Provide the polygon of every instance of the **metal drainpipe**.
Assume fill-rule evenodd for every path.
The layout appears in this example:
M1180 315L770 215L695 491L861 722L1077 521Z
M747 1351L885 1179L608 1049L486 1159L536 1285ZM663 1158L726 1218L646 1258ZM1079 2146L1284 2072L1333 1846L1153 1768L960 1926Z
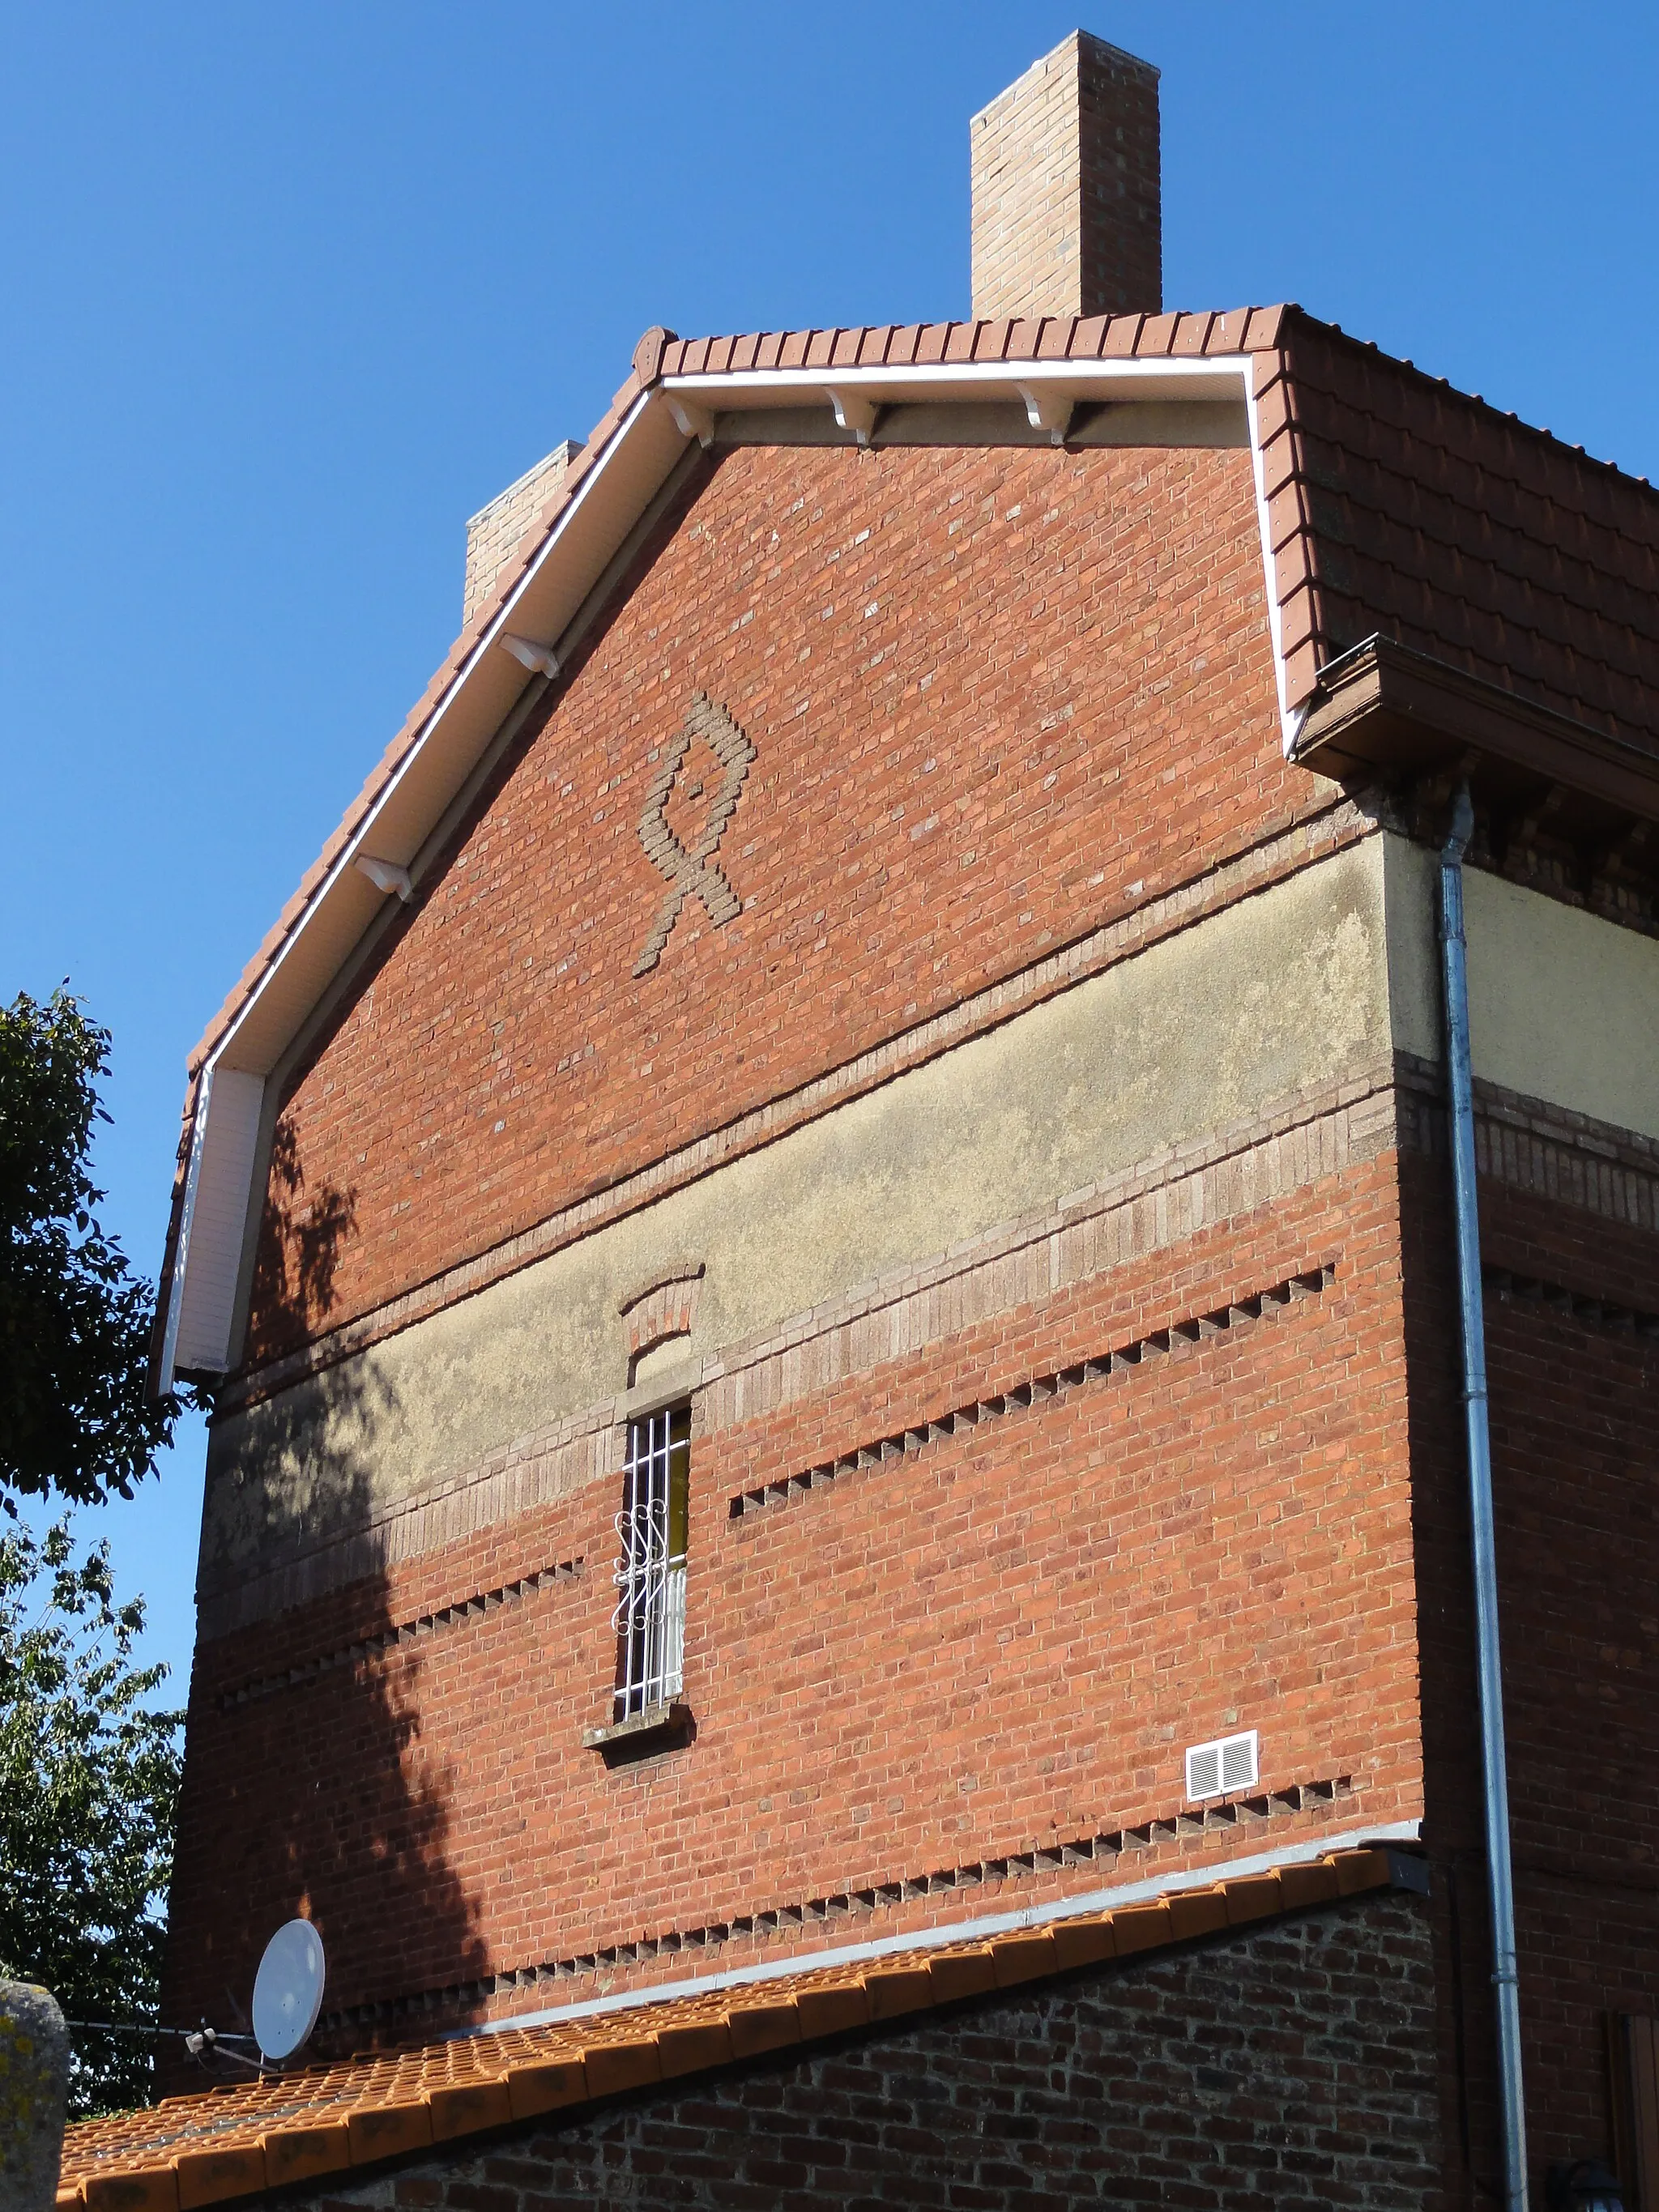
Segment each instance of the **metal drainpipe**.
M1517 1974L1501 1672L1476 1176L1462 863L1474 825L1468 782L1457 791L1450 834L1441 855L1439 927L1443 971L1451 1142L1463 1359L1463 1391L1472 1528L1486 1833L1494 1967L1506 2203L1511 2212L1527 2212L1528 2189Z

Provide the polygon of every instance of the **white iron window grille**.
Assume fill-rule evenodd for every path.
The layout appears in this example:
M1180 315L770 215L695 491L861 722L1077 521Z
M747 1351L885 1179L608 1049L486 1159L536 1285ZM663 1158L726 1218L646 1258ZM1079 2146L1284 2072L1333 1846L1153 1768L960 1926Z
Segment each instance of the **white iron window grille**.
M687 1401L629 1424L623 1509L615 1521L621 1546L614 1579L620 1595L613 1619L618 1645L615 1718L619 1722L665 1703L681 1692L683 1680L690 1408Z

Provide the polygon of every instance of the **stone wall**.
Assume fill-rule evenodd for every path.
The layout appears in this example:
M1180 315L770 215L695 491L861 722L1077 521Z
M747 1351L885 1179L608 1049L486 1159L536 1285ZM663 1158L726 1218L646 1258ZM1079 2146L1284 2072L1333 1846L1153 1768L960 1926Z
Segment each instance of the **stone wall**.
M376 2212L542 2212L548 2204L709 2208L711 2212L849 2212L869 2206L1021 2208L1053 2212L1108 2203L1231 2212L1256 2203L1352 2212L1420 2212L1442 2202L1431 1940L1421 1904L1398 1894L1274 1923L1250 1934L966 2004L918 2025L862 2033L822 2053L749 2064L684 2087L652 2089L562 2126L544 2120L502 2132L489 2146L425 2155L359 2187L294 2193L295 2206L376 2208Z

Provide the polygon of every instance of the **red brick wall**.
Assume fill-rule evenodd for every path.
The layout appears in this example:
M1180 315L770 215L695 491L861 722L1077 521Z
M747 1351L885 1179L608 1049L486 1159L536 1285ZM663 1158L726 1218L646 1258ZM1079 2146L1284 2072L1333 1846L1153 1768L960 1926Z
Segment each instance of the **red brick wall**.
M248 1355L256 1362L359 1314L1176 884L1297 814L1328 803L1329 787L1281 763L1249 456L1242 451L818 450L728 451L704 478L464 835L435 889L412 909L285 1105L258 1269ZM675 736L697 687L727 706L758 749L720 857L745 910L720 930L689 902L654 972L632 976L665 890L636 834L655 751Z
M1602 2015L1607 2009L1659 2010L1659 1539L1655 1535L1659 1456L1653 1421L1659 1340L1570 1314L1547 1299L1490 1289L1486 1302L1506 1723L1529 2131L1538 2162L1612 2151ZM1457 1951L1459 1972L1443 1980L1442 2035L1449 2081L1464 2072L1461 2093L1470 2158L1478 2178L1498 2172L1489 1983L1491 1960L1471 1619L1472 1597L1447 1172L1420 1159L1407 1164L1405 1212L1419 1597L1424 1639L1425 1788L1447 1954ZM1481 1234L1487 1267L1659 1311L1659 1237L1574 1206L1483 1182Z
M686 1690L698 1731L689 1747L613 1770L579 1743L581 1728L608 1717L616 1494L599 1483L474 1541L198 1651L168 2001L178 2016L222 2011L224 1990L246 1990L265 1925L302 1906L319 1918L331 1952L330 2006L352 2005L1046 1846L1182 1810L1183 1746L1237 1725L1262 1730L1264 1792L1351 1776L1342 1820L1408 1818L1421 1804L1395 1182L1387 1158L770 1419L695 1442ZM1336 1267L1328 1288L1305 1299L734 1521L731 1497L842 1449L1261 1291L1322 1260ZM387 1653L224 1708L223 1693L452 1601L580 1554L586 1571ZM1112 1872L1091 1864L1033 1872L1026 1893L1098 1887ZM907 1905L911 1917L963 1917L977 1901L957 1894ZM1238 1836L1194 1832L1190 1849L1238 1852Z

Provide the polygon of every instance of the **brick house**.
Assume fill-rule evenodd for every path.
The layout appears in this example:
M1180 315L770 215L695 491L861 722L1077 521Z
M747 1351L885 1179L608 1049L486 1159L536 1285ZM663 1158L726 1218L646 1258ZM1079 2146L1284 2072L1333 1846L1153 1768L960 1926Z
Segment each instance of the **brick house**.
M1473 801L1464 897L1520 2013L1531 2172L1595 2155L1659 2212L1653 1358L1658 1334L1659 495L1295 308L1162 312L1156 72L1079 33L974 120L973 320L641 343L610 412L473 520L464 632L193 1055L156 1365L216 1387L167 2013L229 2025L270 1929L313 1918L331 1973L307 2069L72 2135L64 2192L97 2212L167 2212L261 2191L368 2204L1472 2204L1505 2196L1438 894L1460 789Z

